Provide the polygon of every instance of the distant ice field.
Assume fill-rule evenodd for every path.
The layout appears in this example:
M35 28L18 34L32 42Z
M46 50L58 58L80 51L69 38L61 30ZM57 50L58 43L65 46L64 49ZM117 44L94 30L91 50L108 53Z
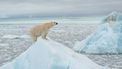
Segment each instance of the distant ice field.
M33 24L40 23L48 21L56 21L60 23L76 23L89 24L100 23L100 21L104 18L102 17L48 17L46 18L28 18L14 19L9 19L11 18L5 19L0 19L0 24Z

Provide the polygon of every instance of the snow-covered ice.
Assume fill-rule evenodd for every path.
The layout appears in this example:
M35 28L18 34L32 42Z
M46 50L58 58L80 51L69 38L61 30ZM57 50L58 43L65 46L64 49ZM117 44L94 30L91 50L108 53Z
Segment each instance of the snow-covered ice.
M7 34L9 35L5 35L1 38L13 39L22 38L30 38L30 36L28 35L20 35L22 36L17 35L13 35L9 34L11 35Z
M39 38L29 49L16 58L11 62L9 62L1 67L0 68L1 69L108 69L107 67L103 67L91 61L90 59L83 55L77 53L63 45L54 41L50 39L48 40L44 40L41 38Z
M5 35L1 38L7 38L11 39L18 38L20 36L14 35Z
M21 35L20 38L31 38L30 35Z

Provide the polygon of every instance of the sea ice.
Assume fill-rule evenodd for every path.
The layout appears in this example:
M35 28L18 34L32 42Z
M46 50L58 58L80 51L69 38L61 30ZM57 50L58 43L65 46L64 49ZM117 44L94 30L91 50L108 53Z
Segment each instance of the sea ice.
M2 38L14 39L20 37L17 35L4 35Z
M38 38L37 42L36 42L27 50L15 59L12 61L7 63L1 67L0 68L1 69L109 69L106 67L104 67L97 64L92 61L84 55L80 54L79 54L75 52L69 48L65 46L50 39L48 40L44 40L40 37L41 38Z
M11 39L24 38L32 38L28 35L15 35L7 34L9 35L5 35L1 38Z

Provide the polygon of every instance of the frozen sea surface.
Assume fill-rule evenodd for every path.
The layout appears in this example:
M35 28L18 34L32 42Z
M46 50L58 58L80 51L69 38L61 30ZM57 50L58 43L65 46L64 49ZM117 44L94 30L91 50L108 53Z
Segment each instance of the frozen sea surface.
M0 39L1 37L0 42L0 65L2 65L7 62L10 61L19 55L31 46L33 42L32 41L31 39L27 37L26 39L25 36L29 36L29 32L28 32L31 26L32 28L33 24L23 24L19 25L15 24L11 25L13 24L4 25L6 24L1 24L0 27ZM78 41L80 41L84 39L93 32L94 32L96 28L99 25L97 24L59 24L59 25L54 27L49 33L48 37L49 37L54 40L63 44L66 45L71 48L73 47L75 42ZM99 64L102 65L108 66L112 68L113 69L122 69L122 55L116 55L118 54L110 55L100 55L86 54L90 59ZM13 36L13 38L9 38L10 34L12 36L16 35L15 39ZM23 35L25 37L23 38L21 38ZM18 36L22 36L20 37Z

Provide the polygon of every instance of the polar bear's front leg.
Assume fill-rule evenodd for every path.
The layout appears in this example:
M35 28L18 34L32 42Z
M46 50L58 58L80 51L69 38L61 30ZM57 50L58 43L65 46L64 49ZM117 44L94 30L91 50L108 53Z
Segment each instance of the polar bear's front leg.
M37 36L31 36L33 40L33 41L37 41Z
M42 38L47 40L46 35L47 37L48 32L43 32L41 36L42 36Z

